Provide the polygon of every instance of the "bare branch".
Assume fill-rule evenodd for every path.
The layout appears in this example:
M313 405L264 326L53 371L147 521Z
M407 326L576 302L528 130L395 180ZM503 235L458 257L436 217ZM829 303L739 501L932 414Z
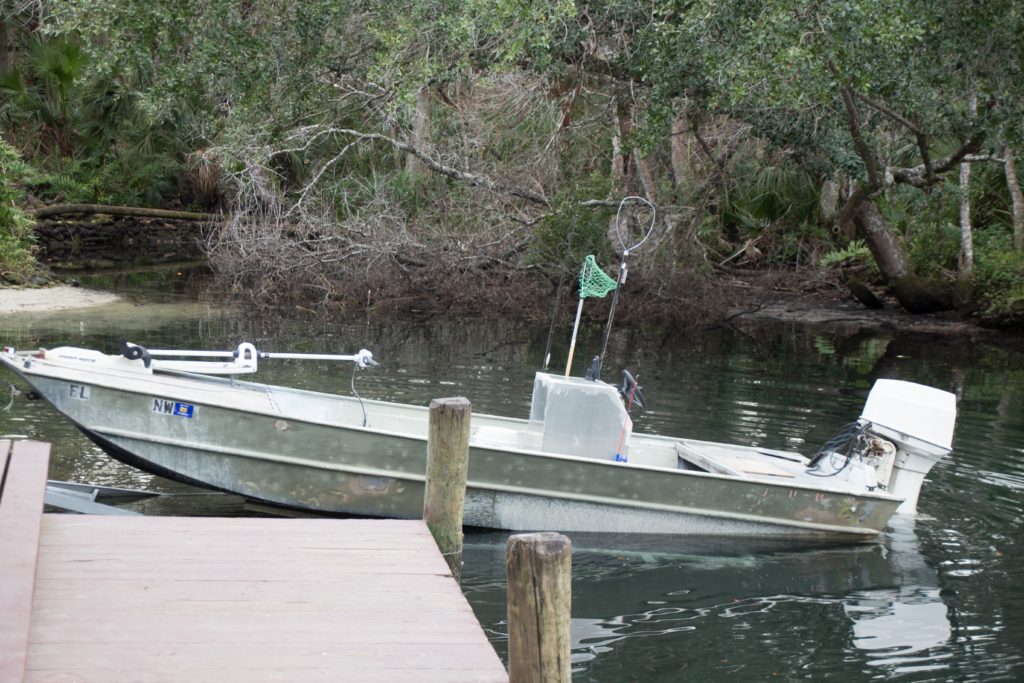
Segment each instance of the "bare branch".
M414 156L422 161L426 167L437 173L466 183L472 186L481 187L496 194L503 194L515 196L545 207L550 207L548 200L541 195L523 188L502 185L485 176L458 169L435 160L424 152L406 142L378 133L371 133L342 128L331 128L326 131L334 134L354 137L360 140L372 140L386 143L398 150Z
M937 174L941 174L951 169L980 148L984 138L980 132L962 144L959 148L949 155L933 164L931 178L929 176L928 170L923 164L910 168L886 168L886 177L892 177L892 184L908 184L915 187L922 188L928 187L935 182L934 178Z
M973 163L978 162L991 162L1001 164L1007 164L1007 159L993 155L981 155L969 154L963 157L962 161Z
M855 96L869 106L904 126L916 135L923 135L923 131L914 122L900 114L890 107L867 96L859 92L854 92Z

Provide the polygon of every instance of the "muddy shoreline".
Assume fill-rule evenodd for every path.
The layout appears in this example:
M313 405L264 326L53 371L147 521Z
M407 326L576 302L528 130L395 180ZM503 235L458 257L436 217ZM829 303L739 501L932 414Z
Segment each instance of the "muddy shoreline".
M896 308L868 309L853 300L823 301L815 297L786 296L777 298L768 298L755 304L747 304L730 309L723 322L727 324L738 325L757 323L788 323L841 334L845 336L863 333L911 333L982 338L1001 336L1009 338L1020 336L998 330L984 327L962 318L953 312L923 315L913 315Z

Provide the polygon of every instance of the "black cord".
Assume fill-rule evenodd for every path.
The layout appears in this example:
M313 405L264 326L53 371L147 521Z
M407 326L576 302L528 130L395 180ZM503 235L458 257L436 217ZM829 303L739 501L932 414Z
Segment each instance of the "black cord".
M805 472L810 476L825 477L831 477L840 474L849 464L852 460L856 445L861 441L867 428L867 424L861 424L858 420L845 426L825 443L811 458ZM842 465L830 473L826 474L820 474L813 471L826 456L834 456L839 455L845 458Z
M566 262L571 255L572 238L574 233L575 228L571 228L567 236L565 252L561 266L559 281L556 292L556 296L552 311L548 336L541 369L546 372L548 368L552 346L554 329L555 328L556 316L560 306L565 278L567 270Z
M363 422L362 426L366 427L368 423L367 413L364 404L355 387L355 379L359 364L353 363L353 369L351 381L351 389L353 394L358 400L363 413Z

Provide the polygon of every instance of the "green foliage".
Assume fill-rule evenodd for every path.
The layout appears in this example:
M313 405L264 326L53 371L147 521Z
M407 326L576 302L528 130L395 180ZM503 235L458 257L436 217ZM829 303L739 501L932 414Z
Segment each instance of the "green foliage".
M28 42L27 57L24 64L0 74L0 92L3 96L0 117L10 126L20 126L28 129L25 133L35 137L37 151L69 155L73 147L74 128L79 115L73 97L75 82L82 74L87 61L83 52L77 44L64 38L47 39L33 33Z
M526 63L536 70L561 69L555 59L576 11L576 4L568 0L544 3L523 2L516 0L471 0L464 2L425 0L408 0L378 5L368 28L379 49L371 75L376 79L386 78L393 83L398 95L397 101L408 107L416 91L428 81L455 82L462 76L482 68L494 72L513 70Z
M828 234L819 227L820 181L804 168L787 159L769 161L754 153L747 153L731 165L727 185L720 191L720 208L716 215L717 221L714 229L735 241L758 238L758 247L768 261L781 265L804 263L808 245L828 243Z
M664 56L665 69L653 72L654 77L665 81L664 94L675 98L680 92L668 85L673 79L692 84L695 73L712 108L726 110L750 122L758 133L805 150L812 149L848 172L863 175L865 159L854 157L840 89L849 89L860 112L860 131L884 158L907 143L916 145L913 132L883 110L908 119L934 142L940 135L962 140L969 131L982 128L995 135L1006 124L1018 130L1021 93L1019 38L1024 16L1011 0L966 4L955 0L897 0L880 4L872 0L788 0L759 4L742 0L699 0L667 13L661 29L673 38L663 44L678 55L698 54L700 59ZM998 105L976 119L967 114L966 95L972 88L998 99ZM867 102L880 103L885 109L871 107Z
M750 236L779 223L795 227L805 226L816 221L820 197L817 183L806 171L792 163L766 164L747 158L733 171L731 187L725 196L721 214L723 223L728 227L738 228Z
M528 257L529 262L539 265L549 272L577 272L587 255L594 255L599 264L606 266L616 260L608 235L609 227L615 216L615 209L610 207L598 209L581 207L577 201L580 196L590 197L599 196L605 192L608 184L607 178L596 174L588 178L575 189L576 193L562 192L553 203L556 209L549 214L535 227Z
M1007 327L1024 328L1024 252L1011 250L1010 235L1004 232L989 231L981 234L976 242L974 278L975 296L980 303L982 316L994 324Z
M940 278L944 274L955 272L960 248L960 227L954 223L938 221L923 221L914 227L908 251L915 272L924 277Z
M820 260L818 265L822 268L828 268L834 266L867 265L871 263L871 253L864 241L858 239L850 241L848 245L842 249L829 251Z
M24 283L38 272L38 267L33 256L34 249L33 220L17 204L24 199L23 193L18 184L20 180L31 173L30 168L20 159L20 155L5 141L0 137L0 280L16 284Z
M158 205L173 194L182 165L179 159L185 143L181 136L180 117L165 118L159 127L147 120L139 106L140 99L133 87L139 85L138 80L88 75L90 61L81 45L65 36L46 36L35 32L29 36L25 59L0 77L0 115L10 131L12 139L32 154L41 171L25 177L25 184L42 200Z

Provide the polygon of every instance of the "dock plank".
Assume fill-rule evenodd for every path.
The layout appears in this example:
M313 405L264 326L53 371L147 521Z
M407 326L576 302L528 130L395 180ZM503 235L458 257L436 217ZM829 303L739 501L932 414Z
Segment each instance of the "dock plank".
M49 458L49 444L38 442L0 440L0 519L0 633L0 681L21 681L24 674L27 660L34 584Z
M84 680L123 681L410 681L422 682L507 681L507 674L422 521L369 520L88 517L44 514L25 680L39 682L58 675L75 675Z

